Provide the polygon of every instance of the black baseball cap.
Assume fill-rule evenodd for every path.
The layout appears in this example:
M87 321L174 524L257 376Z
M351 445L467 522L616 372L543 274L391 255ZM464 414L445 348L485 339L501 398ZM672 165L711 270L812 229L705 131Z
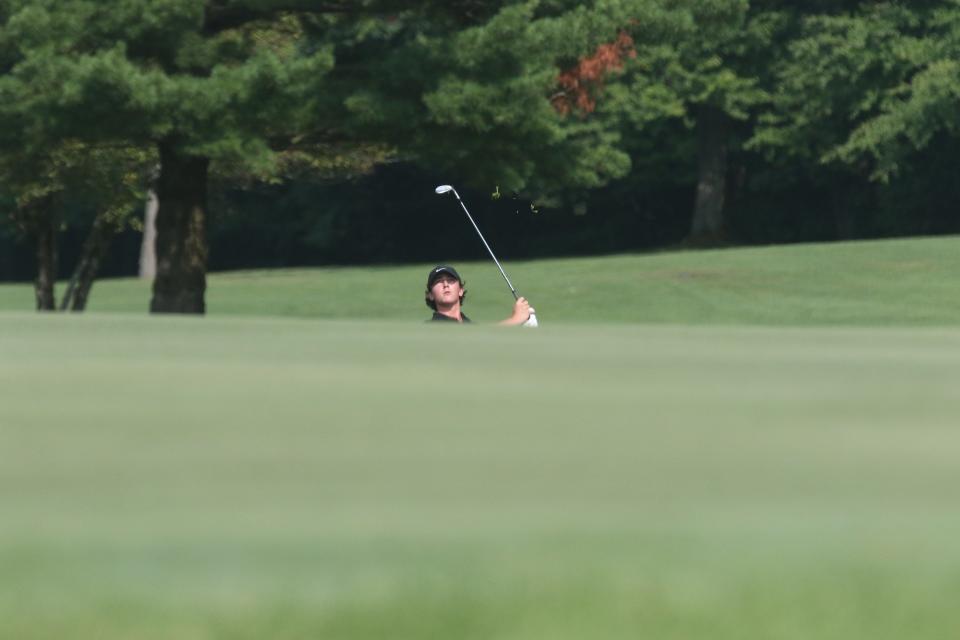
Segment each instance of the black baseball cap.
M438 265L431 270L428 276L427 287L429 290L432 286L442 275L447 274L457 279L462 284L463 280L458 273L452 266L446 265Z

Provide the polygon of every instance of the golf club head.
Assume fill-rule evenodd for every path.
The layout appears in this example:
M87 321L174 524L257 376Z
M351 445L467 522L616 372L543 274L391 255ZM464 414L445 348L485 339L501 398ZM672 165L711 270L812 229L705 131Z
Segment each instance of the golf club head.
M450 185L440 185L435 188L435 194L441 195L453 191L453 187Z

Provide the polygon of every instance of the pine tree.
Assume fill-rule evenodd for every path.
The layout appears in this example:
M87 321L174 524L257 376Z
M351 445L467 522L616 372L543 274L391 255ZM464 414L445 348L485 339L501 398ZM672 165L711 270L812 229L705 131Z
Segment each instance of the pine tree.
M302 167L336 168L338 156L354 166L370 165L389 157L411 159L478 185L545 190L596 186L627 171L630 159L617 147L618 134L600 121L564 118L549 101L561 85L560 72L628 27L636 31L667 29L669 12L650 0L600 0L584 3L563 0L415 2L396 0L5 0L0 45L8 72L0 81L0 117L39 141L81 140L90 145L117 143L134 147L153 146L159 159L156 268L151 311L201 313L205 310L207 196L211 174L277 179Z
M317 82L333 63L329 48L306 49L298 46L299 19L280 10L280 3L240 3L127 0L93 2L85 0L10 1L2 41L17 50L14 64L0 86L7 121L21 120L36 140L82 139L94 144L106 142L154 146L159 159L157 237L158 270L150 309L159 312L203 312L207 253L205 236L207 181L212 161L239 162L265 171L273 159L271 144L294 134L308 113Z

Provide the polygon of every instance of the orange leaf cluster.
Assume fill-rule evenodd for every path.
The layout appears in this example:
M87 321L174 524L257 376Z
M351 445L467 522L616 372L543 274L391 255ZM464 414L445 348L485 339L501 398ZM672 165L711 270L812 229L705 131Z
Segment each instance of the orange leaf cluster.
M593 111L596 107L595 93L602 87L605 76L612 72L622 70L624 58L636 58L636 52L633 39L625 32L621 31L613 42L600 45L592 55L583 58L572 68L565 71L558 76L558 83L560 91L551 97L551 103L559 113L566 115L575 109L585 114Z

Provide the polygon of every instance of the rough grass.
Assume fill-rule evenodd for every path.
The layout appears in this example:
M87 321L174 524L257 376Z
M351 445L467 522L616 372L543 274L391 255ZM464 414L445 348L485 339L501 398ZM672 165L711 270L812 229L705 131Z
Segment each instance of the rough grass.
M960 329L677 327L549 324L537 331L483 327L436 327L407 322L231 318L154 318L130 315L45 316L0 313L0 638L512 638L946 638L960 628L960 492L956 462L960 457ZM683 255L524 265L517 279L574 265L600 279L618 273L602 265L659 263L630 277L641 281ZM291 279L290 292L326 278L325 271L261 277ZM217 276L212 291L224 296L246 276ZM577 321L578 304L555 316ZM377 274L408 273L415 287L421 269Z
M960 271L960 237L934 238L791 246L518 262L506 261L507 271L517 288L535 304L542 323L640 323L799 326L956 326L960 317L960 296L956 295L957 275ZM222 273L210 275L207 300L210 316L243 315L418 320L430 316L421 298L428 265L370 268L333 268ZM481 322L493 322L509 315L512 299L494 264L487 262L457 264L468 283L467 313ZM147 312L150 284L134 280L109 280L96 283L90 305L92 312ZM0 285L0 310L30 310L34 296L29 285Z

